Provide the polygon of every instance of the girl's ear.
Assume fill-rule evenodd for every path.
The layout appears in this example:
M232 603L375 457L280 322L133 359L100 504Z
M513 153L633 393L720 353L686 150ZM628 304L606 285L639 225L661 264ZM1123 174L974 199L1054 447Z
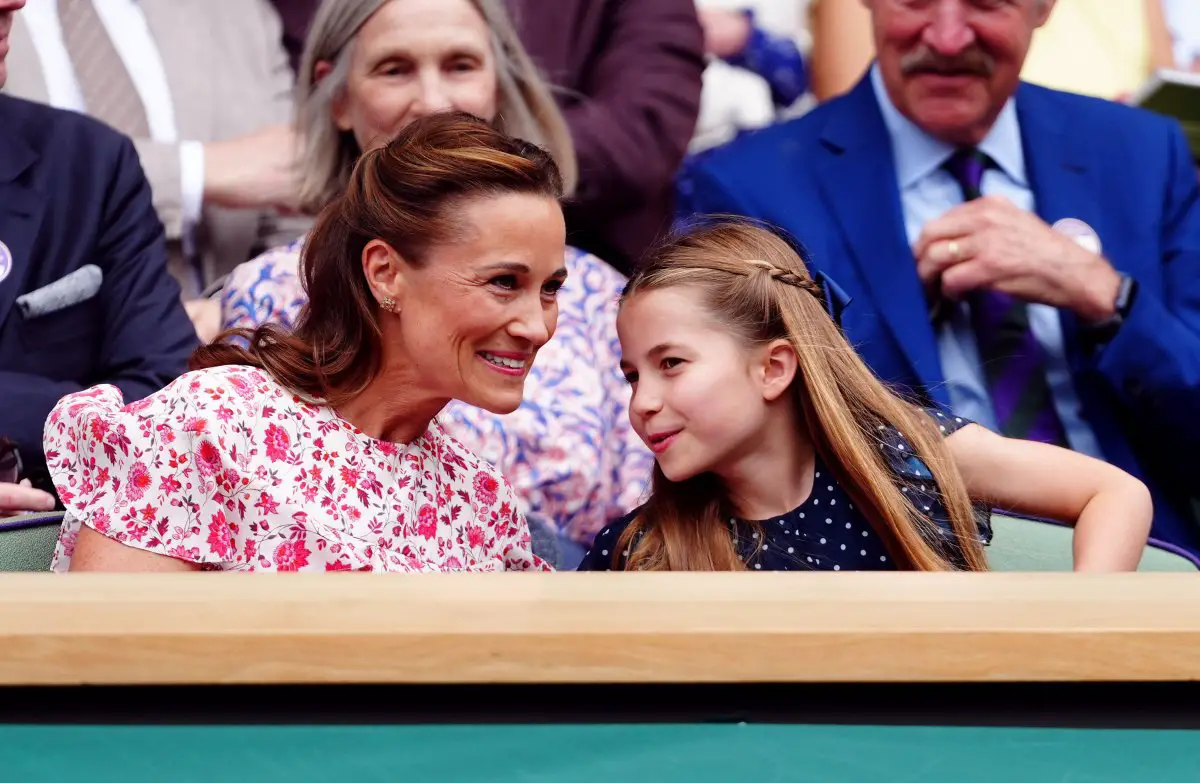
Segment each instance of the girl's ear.
M760 368L760 385L764 400L771 402L779 398L790 388L798 370L798 358L790 342L782 338L771 342L764 348Z

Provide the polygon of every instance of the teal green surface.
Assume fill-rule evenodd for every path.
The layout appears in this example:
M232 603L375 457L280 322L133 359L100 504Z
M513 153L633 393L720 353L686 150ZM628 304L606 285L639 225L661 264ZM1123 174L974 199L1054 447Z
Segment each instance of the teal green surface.
M1199 780L1200 733L1191 731L703 724L656 725L336 726L0 726L0 780L33 783L48 781L212 783L221 780L288 781L294 783L342 781L416 781L459 782L640 781L698 783L705 781L767 781L928 783L976 781L1002 783L1164 783Z

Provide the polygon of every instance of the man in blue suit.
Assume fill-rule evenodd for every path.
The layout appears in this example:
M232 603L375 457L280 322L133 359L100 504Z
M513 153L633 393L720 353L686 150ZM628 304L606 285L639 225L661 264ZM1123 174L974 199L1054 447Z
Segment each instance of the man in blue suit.
M180 290L167 271L164 232L152 205L150 189L131 141L88 117L0 95L0 437L14 444L33 488L11 483L0 486L0 514L53 507L46 475L41 433L48 414L61 396L98 383L115 384L129 402L154 392L185 371L187 358L199 341L180 301ZM0 87L7 74L3 61L13 14L25 0L0 0ZM11 447L6 442L4 455L11 465Z
M843 318L847 335L879 376L1007 435L1058 443L1116 464L1147 482L1156 500L1155 537L1198 551L1200 541L1191 503L1200 482L1196 451L1200 444L1200 208L1195 169L1184 136L1174 123L1130 107L1021 84L1018 76L1033 33L1053 10L1053 0L864 0L871 12L878 60L854 90L795 120L737 140L696 163L681 184L684 214L733 212L779 226L809 248L815 263L856 299Z

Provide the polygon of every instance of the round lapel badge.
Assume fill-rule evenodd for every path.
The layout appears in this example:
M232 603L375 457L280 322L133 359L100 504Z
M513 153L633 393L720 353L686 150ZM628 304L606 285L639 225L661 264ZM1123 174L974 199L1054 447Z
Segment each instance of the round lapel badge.
M11 252L6 244L0 241L0 282L4 281L10 274L13 266L13 261Z
M1070 238L1083 248L1097 255L1101 253L1101 242L1097 232L1084 221L1073 218L1063 218L1053 224L1052 229Z

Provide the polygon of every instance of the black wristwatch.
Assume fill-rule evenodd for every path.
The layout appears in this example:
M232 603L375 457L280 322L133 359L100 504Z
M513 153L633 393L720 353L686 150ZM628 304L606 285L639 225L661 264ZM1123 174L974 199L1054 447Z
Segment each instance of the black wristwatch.
M1097 345L1102 345L1112 340L1129 315L1135 301L1138 289L1137 281L1128 275L1121 272L1119 286L1114 305L1114 314L1099 322L1085 325L1085 330L1089 338Z

